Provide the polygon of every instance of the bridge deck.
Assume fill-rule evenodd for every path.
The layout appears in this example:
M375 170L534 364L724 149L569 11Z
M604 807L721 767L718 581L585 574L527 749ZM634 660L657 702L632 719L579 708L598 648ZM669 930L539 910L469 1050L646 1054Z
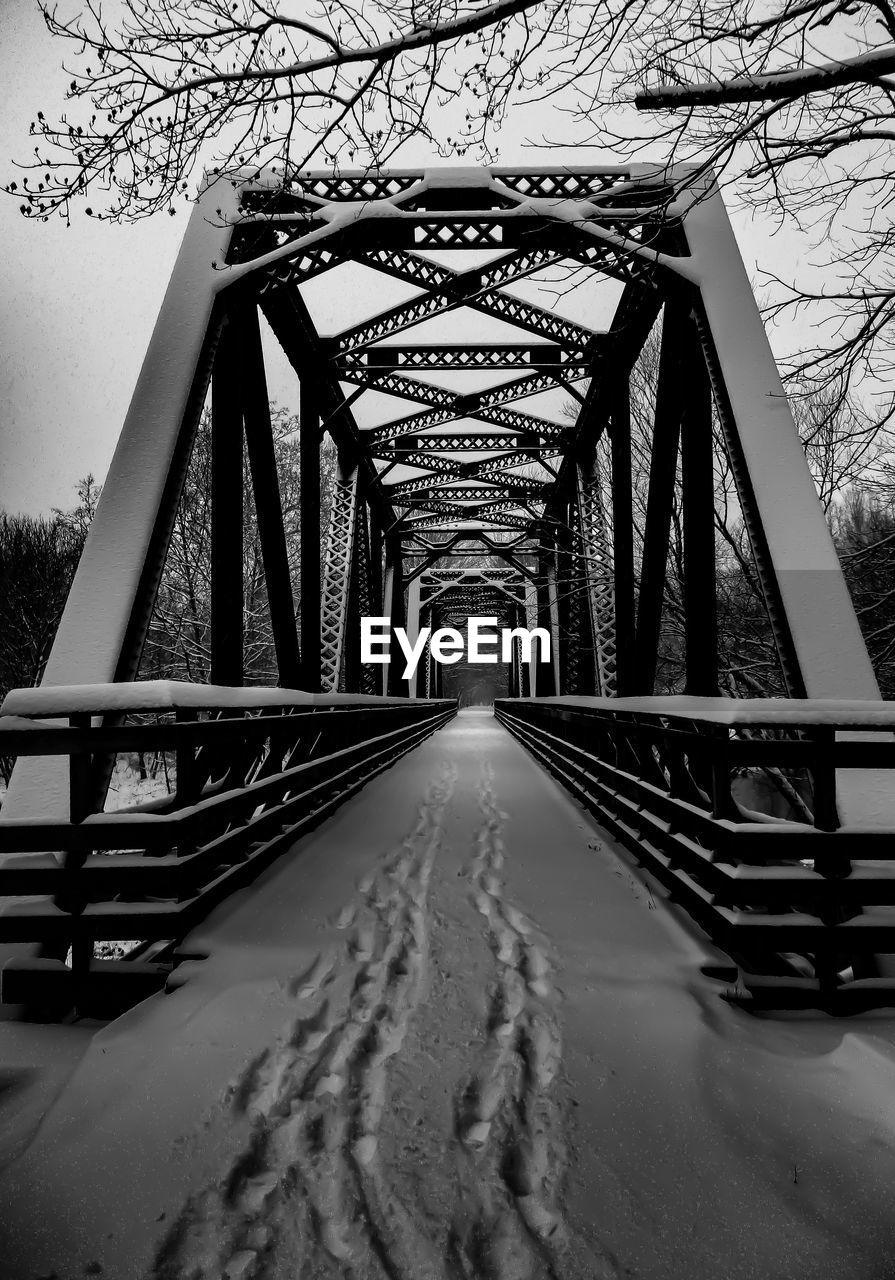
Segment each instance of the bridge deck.
M0 1248L8 1280L47 1274L80 1278L93 1262L114 1277L406 1277L681 1277L880 1277L890 1267L895 1156L895 1020L882 1013L851 1019L757 1020L719 999L724 984L702 973L705 954L594 824L488 713L467 711L382 775L244 893L226 902L183 946L200 957L176 969L177 991L153 998L89 1039L84 1028L0 1027L16 1043L8 1110L41 1126L32 1134L0 1125L15 1159L0 1178L0 1202L8 1207ZM78 1062L66 1082L45 1073L52 1052Z

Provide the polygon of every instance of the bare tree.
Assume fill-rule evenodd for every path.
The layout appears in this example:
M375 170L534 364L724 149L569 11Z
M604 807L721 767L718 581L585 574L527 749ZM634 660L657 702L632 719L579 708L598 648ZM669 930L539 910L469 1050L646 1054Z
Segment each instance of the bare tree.
M141 678L160 678L207 682L210 670L211 570L211 421L207 411L201 420L176 518L140 667ZM274 644L249 466L245 466L243 504L243 600L245 677L248 684L277 684ZM271 414L291 581L297 585L300 554L298 423L285 410L274 408ZM321 461L321 543L327 538L335 462L335 449L327 439Z
M282 0L123 0L111 22L94 0L87 0L74 16L42 2L47 28L76 49L67 96L76 114L55 120L41 111L31 128L38 140L28 178L7 188L24 196L23 211L43 217L56 210L68 216L73 198L95 188L110 190L110 198L87 211L113 219L141 217L164 209L173 214L202 168L226 175L251 165L292 172L314 160L382 164L408 139L422 137L450 153L483 142L526 61L564 11L565 0L340 0L297 6ZM442 133L436 107L459 93L470 105L463 140Z
M0 512L0 701L11 688L33 686L41 678L99 494L99 488L90 474L77 484L78 503L69 510L54 509L52 516L27 516ZM0 779L7 782L13 763L12 758L0 757Z
M386 162L407 143L424 140L442 156L491 156L505 112L515 103L539 101L557 106L563 145L585 143L626 156L710 166L746 199L798 224L823 251L813 271L802 260L790 279L777 279L772 311L809 306L827 323L814 350L796 353L803 378L841 401L859 383L879 396L872 415L879 423L893 412L891 333L895 300L892 221L895 66L895 11L890 0L695 0L331 0L295 4L282 0L121 0L110 20L95 0L82 0L78 12L42 5L49 30L70 44L69 112L40 112L32 127L36 143L26 176L6 184L32 216L69 215L74 198L96 193L88 212L117 220L174 210L192 195L202 168L226 175L251 164L291 174L310 162L372 166Z
M595 9L595 46L539 72L541 92L556 93L564 84L575 90L579 138L632 156L689 162L712 170L725 182L735 182L739 198L798 228L817 252L812 264L802 255L787 280L767 273L776 290L769 313L807 309L823 329L814 349L793 353L803 390L821 390L841 404L859 383L874 393L877 423L892 415L892 329L895 306L891 205L895 190L893 107L895 91L895 10L887 0L774 0L760 7L747 0L657 0L645 6L609 0Z
M866 487L856 487L851 490L837 512L835 536L841 562L882 693L885 698L895 698L895 514L892 504L891 481L881 496Z

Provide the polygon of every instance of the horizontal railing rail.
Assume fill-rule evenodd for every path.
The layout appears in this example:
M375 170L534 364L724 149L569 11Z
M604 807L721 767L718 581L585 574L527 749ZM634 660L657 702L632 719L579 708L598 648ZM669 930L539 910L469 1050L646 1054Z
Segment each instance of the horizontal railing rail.
M747 708L736 708L735 723L716 699L686 699L680 714L670 709L675 700L656 700L656 711L648 711L648 700L608 700L513 700L496 703L497 718L620 840L739 967L741 981L753 998L842 1009L895 1002L895 980L887 976L881 959L895 953L895 830L842 822L836 804L837 771L845 769L894 769L895 745L886 715L869 724L842 708L847 727L879 740L842 740L830 718L805 703L774 721L765 708L750 720ZM804 795L808 821L774 817L746 807L734 797L734 776L747 768L785 771Z
M38 943L42 954L7 960L0 983L0 1000L86 1009L124 1005L165 981L173 948L213 907L254 878L293 843L375 775L446 722L456 711L455 701L308 697L289 706L243 696L238 707L210 697L201 706L170 703L147 709L137 687L132 702L115 706L115 719L138 714L140 723L103 723L110 712L98 697L99 712L67 709L68 724L57 722L65 707L64 699L52 703L53 724L0 714L0 756L67 758L69 781L68 817L5 817L0 808L0 944ZM154 753L170 756L171 793L108 812L95 784L113 756ZM140 942L130 957L106 962L95 958L96 943ZM167 944L165 958L142 964L133 958L157 943Z

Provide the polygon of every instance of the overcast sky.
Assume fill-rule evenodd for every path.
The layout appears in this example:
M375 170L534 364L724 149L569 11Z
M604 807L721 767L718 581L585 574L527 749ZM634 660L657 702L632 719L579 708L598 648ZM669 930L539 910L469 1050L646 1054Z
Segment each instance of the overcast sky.
M120 227L79 217L68 230L61 221L33 222L21 217L15 199L0 195L0 234L5 278L0 293L0 508L34 513L72 504L75 482L89 471L101 480L107 469L185 225L184 212ZM59 64L68 47L47 34L34 0L0 0L0 170L6 178L13 172L12 160L29 155L28 125L39 109L52 116L60 110L66 78ZM734 223L748 269L752 272L757 258L787 275L794 250L790 240L767 243L766 235L735 215ZM505 140L501 163L552 164L561 158L589 164L612 159L587 150L541 153L521 145L526 128L514 119L515 141ZM289 399L290 374L280 362L269 370L272 396L282 403Z

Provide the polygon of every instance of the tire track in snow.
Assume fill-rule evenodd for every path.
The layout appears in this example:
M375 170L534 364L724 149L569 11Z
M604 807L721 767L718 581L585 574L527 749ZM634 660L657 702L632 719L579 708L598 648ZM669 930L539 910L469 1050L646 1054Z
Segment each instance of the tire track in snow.
M249 1140L223 1175L188 1202L158 1253L153 1275L157 1280L264 1280L276 1262L277 1242L285 1233L301 1242L300 1274L348 1275L359 1280L443 1280L443 1269L434 1249L388 1184L378 1153L378 1132L388 1093L388 1062L399 1052L424 984L428 946L427 896L443 818L457 774L451 765L428 788L412 831L380 871L360 882L360 902L345 908L336 923L351 932L341 957L333 952L320 956L308 973L293 980L289 991L303 1001L321 999L315 1011L294 1020L274 1043L249 1063L227 1098L234 1115L250 1120ZM342 1009L333 997L340 978L352 987Z
M567 1155L561 1111L552 1089L561 1065L562 1043L549 952L530 919L505 900L500 873L505 857L503 830L506 816L497 806L492 767L486 761L477 792L483 820L475 835L475 851L469 868L474 906L485 918L498 972L478 1066L456 1100L455 1125L461 1148L458 1171L471 1190L474 1211L456 1219L449 1239L458 1276L518 1280L545 1275L557 1280L577 1275L592 1280L612 1280L620 1274L608 1252L584 1244L566 1224L558 1202Z

